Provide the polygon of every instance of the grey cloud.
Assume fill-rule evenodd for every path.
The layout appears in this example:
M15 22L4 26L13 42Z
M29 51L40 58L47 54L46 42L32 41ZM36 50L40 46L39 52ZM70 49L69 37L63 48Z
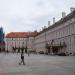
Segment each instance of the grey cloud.
M69 13L69 9L71 6L75 6L75 0L55 0L57 1L53 0L0 0L0 25L2 25L6 33L8 32L15 31L27 31L37 29L39 30L40 28L41 27L45 25L47 25L47 21L50 20L52 20L52 16L53 18L54 16L58 19L59 18L61 18L61 12L63 11L67 11L65 12Z

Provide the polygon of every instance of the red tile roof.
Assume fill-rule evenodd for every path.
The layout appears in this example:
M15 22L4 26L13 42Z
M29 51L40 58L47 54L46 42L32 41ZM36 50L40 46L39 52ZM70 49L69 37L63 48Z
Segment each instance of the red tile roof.
M32 37L36 34L33 32L10 32L12 33L8 33L6 36L6 38L24 38L28 37Z

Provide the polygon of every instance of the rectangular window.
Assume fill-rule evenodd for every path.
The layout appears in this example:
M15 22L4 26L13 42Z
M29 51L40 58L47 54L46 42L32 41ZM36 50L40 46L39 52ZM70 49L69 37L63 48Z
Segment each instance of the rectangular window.
M74 37L74 45L75 43L75 35Z

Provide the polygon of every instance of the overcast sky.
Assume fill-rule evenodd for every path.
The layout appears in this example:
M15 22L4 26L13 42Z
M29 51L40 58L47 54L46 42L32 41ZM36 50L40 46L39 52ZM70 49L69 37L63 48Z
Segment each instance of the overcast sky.
M24 31L22 32L27 31L33 31L37 29L38 30L39 30L44 26L46 25L47 26L48 19L49 20L50 20L52 24L52 18L55 17L56 19L57 20L61 18L61 12L65 11L67 14L70 13L70 7L75 7L75 0L0 0L0 27L1 25L4 29L5 33L19 31L19 32L22 31L20 32Z

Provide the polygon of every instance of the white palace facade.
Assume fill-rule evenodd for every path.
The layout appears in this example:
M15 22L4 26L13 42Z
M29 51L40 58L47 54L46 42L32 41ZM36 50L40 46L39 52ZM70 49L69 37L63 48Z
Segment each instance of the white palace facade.
M58 21L56 22L52 25L48 27L43 29L42 31L38 32L39 33L35 36L34 34L34 36L30 36L28 39L25 34L25 38L23 35L23 39L21 35L20 38L16 38L11 36L11 38L7 36L9 35L8 33L6 36L6 49L10 50L8 51L12 50L12 47L16 48L14 47L19 48L19 47L21 48L22 46L26 46L27 43L27 47L31 49L29 50L36 50L36 52L44 51L42 52L47 53L55 53L53 54L59 53L74 54L75 52L75 11L72 11L71 13L66 16L62 18ZM27 39L30 40L28 43ZM16 34L11 33L14 35Z
M7 34L6 37L5 41L6 45L6 51L7 51L19 52L23 49L26 53L28 48L28 50L33 50L33 48L34 42L33 44L34 40L34 36L33 38L34 34L33 32L11 32Z

